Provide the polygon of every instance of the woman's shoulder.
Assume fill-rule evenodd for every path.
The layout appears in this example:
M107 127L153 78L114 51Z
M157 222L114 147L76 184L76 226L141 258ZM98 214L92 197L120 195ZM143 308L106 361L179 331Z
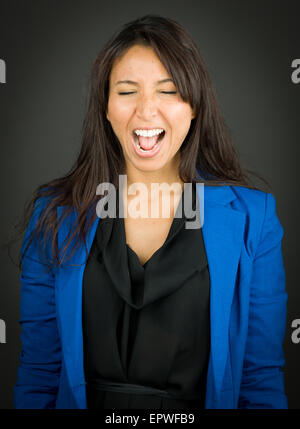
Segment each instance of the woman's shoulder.
M250 206L257 207L257 205L262 206L260 205L264 205L267 198L274 198L273 194L269 192L262 190L254 188L251 188L244 186L229 185L232 191L235 195L238 200L242 201L246 204Z
M233 205L237 209L248 212L261 212L265 207L268 201L271 201L274 205L275 201L275 197L269 192L254 188L250 188L245 186L235 185L224 185L218 186L205 186L204 189L205 201L213 202L218 204L227 205Z
M235 197L234 203L236 207L249 213L252 213L264 217L267 211L274 212L275 214L276 208L276 199L274 195L270 192L265 191L258 189L249 188L244 186L230 186L232 192L234 193Z
M232 207L237 210L245 212L246 217L246 221L249 235L255 236L257 238L257 242L260 240L272 243L277 243L282 239L284 232L282 225L277 212L277 203L275 197L272 193L261 190L248 188L240 186L231 186L232 192L234 192L236 196L235 200L232 203Z

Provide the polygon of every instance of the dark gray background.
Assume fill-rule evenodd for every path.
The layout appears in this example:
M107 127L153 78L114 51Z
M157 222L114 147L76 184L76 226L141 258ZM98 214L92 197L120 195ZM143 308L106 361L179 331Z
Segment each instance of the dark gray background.
M299 28L300 5L298 0L281 1L267 0L247 0L147 1L45 0L0 0L0 58L5 60L7 68L7 83L0 84L1 200L1 242L8 238L13 224L17 221L25 203L38 185L65 173L74 161L80 145L80 129L83 118L87 79L91 64L103 44L123 23L147 13L157 13L177 20L185 26L197 42L207 64L227 123L245 166L256 170L271 183L277 203L277 212L285 231L283 246L288 296L288 313L286 335L284 346L286 358L285 376L289 407L300 409L300 375L297 364L300 358L300 344L291 342L292 320L300 318L299 261L299 227L297 222L299 218L298 166L300 137L299 112L300 85L291 81L292 61L300 57ZM6 344L0 344L0 408L13 408L13 393L20 349L19 305L20 293L19 272L2 250L1 258L0 318L6 322ZM15 259L21 242L14 246L12 255Z

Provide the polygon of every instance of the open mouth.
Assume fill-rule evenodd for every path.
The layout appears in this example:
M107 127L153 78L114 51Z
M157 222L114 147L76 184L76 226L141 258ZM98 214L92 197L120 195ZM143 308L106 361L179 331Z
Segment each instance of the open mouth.
M156 137L156 143L152 146L148 148L142 147L141 146L139 142L139 138L134 131L133 134L132 132L133 136L134 142L137 147L139 150L140 151L146 153L150 153L154 151L159 144L160 144L164 137L166 132L165 133L165 130L159 134L160 135L154 137ZM149 138L153 139L153 137L148 138L151 139Z

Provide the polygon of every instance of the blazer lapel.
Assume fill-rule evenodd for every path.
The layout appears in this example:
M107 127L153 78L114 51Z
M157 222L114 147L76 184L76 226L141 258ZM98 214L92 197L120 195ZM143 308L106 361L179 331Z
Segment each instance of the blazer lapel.
M221 391L229 344L229 327L230 311L243 239L245 223L245 214L233 209L229 203L236 198L234 193L229 186L216 187L204 186L204 206L203 237L207 255L210 275L210 311L211 333L211 350L207 378L207 408L212 408ZM57 274L57 297L59 320L65 365L70 385L73 389L78 406L82 409L84 396L83 391L79 392L76 388L85 384L83 360L82 309L82 281L85 265L86 254L85 248L82 244L67 263L63 263ZM58 245L60 250L76 218L76 211L73 210L72 214L63 220L58 232ZM99 220L98 216L87 234L87 251L89 251L93 241ZM197 187L200 204L200 211L203 204L201 187ZM57 210L58 220L63 213L63 207L59 206Z
M230 314L236 280L237 272L243 240L245 224L245 214L233 209L230 204L236 197L231 188L227 186L218 187L204 186L204 209L203 230L203 237L207 256L210 275L210 310L211 332L211 352L208 370L207 379L206 408L215 408L222 388L222 384L228 352L229 342L229 328ZM200 186L198 193L201 205Z

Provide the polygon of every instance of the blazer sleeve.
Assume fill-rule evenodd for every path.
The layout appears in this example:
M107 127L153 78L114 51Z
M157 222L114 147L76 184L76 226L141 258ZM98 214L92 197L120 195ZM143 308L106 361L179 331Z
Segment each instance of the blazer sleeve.
M251 283L248 333L244 361L241 387L239 397L239 408L288 408L287 398L285 394L283 369L285 362L283 347L286 325L286 308L287 294L285 288L285 273L282 254L281 243L283 235L283 229L276 213L276 203L272 194L266 192L265 216L259 243L253 261L253 269Z
M17 373L17 381L14 387L14 408L33 409L55 408L56 397L58 388L61 365L61 345L56 318L55 291L55 275L53 271L47 273L39 260L36 239L31 242L26 254L22 258L22 269L20 277L21 287L20 316L22 350L19 357L20 362ZM23 250L45 202L45 197L41 197L36 202L34 211L26 230L21 250L23 255ZM46 252L50 250L50 243L47 241Z

